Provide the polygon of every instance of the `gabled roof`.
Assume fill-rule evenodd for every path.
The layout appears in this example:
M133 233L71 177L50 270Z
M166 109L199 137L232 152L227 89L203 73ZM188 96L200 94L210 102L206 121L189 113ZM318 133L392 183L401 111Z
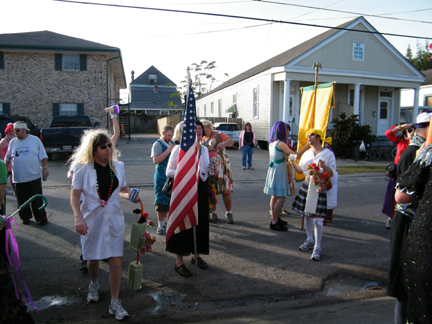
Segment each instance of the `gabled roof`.
M111 58L110 64L120 88L126 88L126 81L120 49L102 44L85 40L48 31L38 31L36 32L32 32L9 34L0 34L0 51L23 52L47 52L51 53L76 52L91 54L105 54L110 60Z
M161 90L161 87L157 93L153 93L153 89L141 89L132 89L131 96L131 101L130 105L131 109L138 108L147 108L164 109L168 107L169 100L179 107L175 109L182 109L183 107L182 103L180 98L176 96L171 97L171 94L175 93L175 87L171 90Z
M425 81L420 85L428 85L432 84L432 69L429 69L421 71L425 76L426 77Z
M199 98L200 99L214 93L240 82L260 73L273 68L282 67L286 66L290 63L295 64L295 59L300 59L302 55L307 55L306 53L313 50L322 43L339 32L350 29L350 25L354 25L358 21L364 21L372 31L377 32L375 28L371 25L361 16L330 29L325 32L314 37L262 63L236 76L225 82L206 94ZM390 48L394 48L388 41L383 38ZM407 61L411 67L418 71Z
M149 68L133 81L130 84L131 86L136 85L151 85L166 86L169 84L173 84L173 89L176 89L176 84L156 68L153 65ZM149 81L149 74L157 74L158 76L158 80L157 84L150 84Z

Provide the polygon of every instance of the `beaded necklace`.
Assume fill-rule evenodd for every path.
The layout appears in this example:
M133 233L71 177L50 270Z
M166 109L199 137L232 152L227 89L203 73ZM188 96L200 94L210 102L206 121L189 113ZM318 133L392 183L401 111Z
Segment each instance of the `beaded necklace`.
M101 197L99 189L99 186L97 178L97 173L95 167L95 163L96 163L95 161L92 165L93 173L95 179L96 187L96 188L100 202L100 206L103 208L106 206L113 190L114 176L113 172L110 167L110 170L109 168L110 174L110 186L107 197L107 198L105 202Z
M203 144L207 147L209 146L209 142L211 139L213 132L213 130L209 136L208 135L207 142L203 136Z

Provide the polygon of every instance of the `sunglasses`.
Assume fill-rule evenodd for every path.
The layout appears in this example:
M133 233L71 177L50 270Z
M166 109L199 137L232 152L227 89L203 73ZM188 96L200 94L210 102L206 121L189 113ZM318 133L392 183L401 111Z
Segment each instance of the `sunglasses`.
M17 133L21 131L21 129L14 129L15 133Z
M112 143L107 143L109 144L104 144L99 146L100 149L105 150L107 147L107 145L110 149L112 147Z
M307 136L310 137L317 135L313 133L312 133Z

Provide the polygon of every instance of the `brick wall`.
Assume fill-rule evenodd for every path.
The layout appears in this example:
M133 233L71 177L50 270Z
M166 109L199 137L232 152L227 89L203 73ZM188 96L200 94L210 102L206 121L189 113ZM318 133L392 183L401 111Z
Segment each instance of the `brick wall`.
M27 116L41 128L47 127L52 118L52 103L84 103L84 114L89 115L94 122L99 122L105 127L107 120L103 108L107 106L106 67L107 56L87 54L87 71L55 71L54 53L24 53L4 52L4 69L0 70L0 102L10 103L11 114ZM113 76L110 69L109 81L110 85L109 99L118 97L118 88L115 84Z

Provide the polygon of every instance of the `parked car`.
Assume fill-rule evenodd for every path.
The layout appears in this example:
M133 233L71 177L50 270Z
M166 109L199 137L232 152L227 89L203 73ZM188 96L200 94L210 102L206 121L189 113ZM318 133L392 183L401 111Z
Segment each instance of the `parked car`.
M241 132L239 125L237 123L223 122L217 122L213 124L213 128L218 131L218 132L223 133L230 137L234 142L234 143L237 147L239 144L239 136Z
M40 133L40 138L45 148L49 160L52 160L52 153L71 153L79 146L81 137L84 131L88 129L100 126L99 122L93 123L89 116L83 115L76 115L74 116L55 116L50 123L48 128L43 128Z
M0 129L1 137L4 137L4 131L8 123L14 123L18 121L22 121L26 122L27 126L30 131L30 135L31 134L38 137L40 136L40 128L37 127L37 124L33 124L31 120L28 118L23 116L15 115L0 115Z

